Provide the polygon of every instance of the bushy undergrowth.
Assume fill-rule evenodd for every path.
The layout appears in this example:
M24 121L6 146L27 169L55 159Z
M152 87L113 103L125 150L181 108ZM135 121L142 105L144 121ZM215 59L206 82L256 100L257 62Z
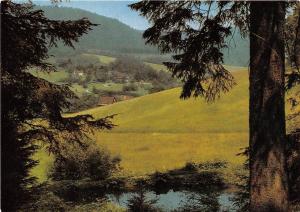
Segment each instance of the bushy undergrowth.
M82 205L78 205L72 208L73 209L68 212L94 212L92 211L99 212L123 212L128 211L124 208L122 208L110 202L104 201L103 202L99 201L101 202L96 202Z
M53 193L51 192L46 192L48 193L41 194L35 203L31 204L30 207L20 211L29 211L36 212L45 211L49 211L64 212L69 210L70 208L64 201Z
M127 210L124 208L122 208L104 199L100 199L95 201L91 203L73 203L64 201L63 199L55 195L53 192L43 191L44 192L40 192L35 202L30 204L18 211L19 212L88 212L92 211L107 212L124 212Z
M50 178L57 180L78 180L88 178L92 180L101 180L105 179L109 177L120 168L119 166L121 159L117 156L113 156L106 150L102 149L98 146L92 143L87 146L88 147L83 147L77 144L70 144L65 146L60 153L55 156L55 160L49 174Z

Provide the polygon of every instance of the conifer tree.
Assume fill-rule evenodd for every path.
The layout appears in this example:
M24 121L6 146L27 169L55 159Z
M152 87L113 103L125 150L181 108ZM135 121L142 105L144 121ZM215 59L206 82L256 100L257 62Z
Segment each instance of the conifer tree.
M32 189L35 184L35 179L29 173L30 169L38 163L32 159L32 155L37 149L37 141L43 141L51 152L59 153L60 143L63 140L70 142L77 142L85 146L81 141L94 128L109 128L113 126L108 117L95 122L90 115L80 115L73 117L62 117L63 110L70 106L69 100L75 96L67 86L57 85L36 77L29 73L28 69L34 67L46 72L55 71L54 67L44 61L49 57L48 52L49 47L56 45L58 41L62 41L65 45L72 47L75 42L95 25L85 18L73 21L60 21L47 19L41 10L34 10L31 4L19 4L8 1L1 1L1 104L1 171L2 191L1 196L2 210L10 212L15 211L31 199Z
M150 21L151 26L143 33L147 43L158 46L163 53L172 53L174 61L164 63L175 76L184 82L181 98L185 98L201 96L209 101L213 100L223 92L229 91L235 84L234 78L230 72L224 68L222 49L229 48L225 38L231 36L235 28L239 29L241 36L250 36L250 73L249 77L250 87L249 113L250 137L249 148L250 158L250 211L288 211L288 175L286 165L286 138L285 115L285 39L284 32L286 8L296 3L277 2L208 1L146 1L131 4L132 9L136 10Z

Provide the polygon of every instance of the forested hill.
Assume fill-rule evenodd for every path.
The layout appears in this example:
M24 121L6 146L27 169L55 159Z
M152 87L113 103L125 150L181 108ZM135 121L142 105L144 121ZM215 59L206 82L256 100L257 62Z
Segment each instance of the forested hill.
M126 25L115 19L110 18L80 9L70 8L65 7L47 6L42 7L36 7L44 10L46 16L52 19L70 20L74 20L79 19L84 17L88 18L91 22L96 24L100 24L99 26L95 26L88 34L83 36L80 40L80 42L75 45L77 51L85 52L89 50L98 50L109 51L117 53L149 53L153 54L158 53L158 49L144 44L144 41L142 37L142 32L134 29ZM73 50L59 45L59 48L54 51L54 54L64 53L68 53Z
M145 42L142 37L142 32L134 29L115 19L99 15L95 13L89 12L81 9L64 7L50 6L37 6L36 8L44 10L46 16L52 19L71 20L75 20L84 17L88 18L92 23L101 24L85 35L81 38L79 43L75 44L76 51L81 53L88 52L99 53L108 52L114 54L158 54L157 48L145 44ZM224 50L225 59L224 64L238 66L247 66L249 62L249 42L240 38L240 34L237 32L231 37L227 39L230 40L230 50ZM51 50L51 54L58 55L74 54L74 50L67 48L60 44L59 47Z

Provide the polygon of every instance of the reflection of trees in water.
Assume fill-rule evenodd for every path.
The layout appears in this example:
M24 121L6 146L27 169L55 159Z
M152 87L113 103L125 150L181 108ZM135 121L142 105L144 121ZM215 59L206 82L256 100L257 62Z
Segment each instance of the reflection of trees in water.
M183 206L173 211L176 212L209 212L220 211L221 206L218 200L220 193L220 192L213 191L215 192L208 191L201 193L189 193L187 199L180 204Z
M235 194L231 200L234 204L237 210L235 211L240 212L247 212L249 211L250 203L250 184L249 175L244 173L241 174L237 174L236 176L239 182L234 185L239 189L235 192ZM248 170L250 169L245 169Z
M245 161L241 170L235 174L238 180L235 184L238 190L235 192L235 196L231 199L234 203L237 212L248 212L250 209L250 187L249 168L249 148L247 147L241 150L243 151L236 156L241 156L246 157L246 161Z
M220 171L221 168L226 168L226 162L221 161L217 162L209 162L198 164L191 163L187 163L186 166L181 169L175 170L169 172L169 177L173 183L179 181L191 191L186 191L184 200L182 200L178 209L174 210L174 212L209 212L220 211L224 209L219 200L219 195L220 197L222 191L225 187L224 179Z
M162 211L157 207L155 205L159 199L155 198L147 198L146 195L147 192L146 187L143 181L139 181L135 184L138 189L135 195L134 195L129 199L127 203L128 211L131 212L157 212Z

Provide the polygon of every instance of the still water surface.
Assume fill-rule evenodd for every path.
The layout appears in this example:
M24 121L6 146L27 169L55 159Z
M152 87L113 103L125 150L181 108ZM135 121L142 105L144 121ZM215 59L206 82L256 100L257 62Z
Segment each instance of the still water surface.
M184 203L189 201L191 196L196 195L198 195L196 193L189 191L176 191L170 190L166 193L162 194L155 194L154 192L150 191L146 192L145 195L148 200L156 199L157 201L154 205L168 212L178 208L184 204ZM222 194L217 197L216 197L218 201L221 206L221 211L235 211L235 208L231 199L233 196L233 194L227 193L222 193ZM128 201L135 193L131 192L127 192L119 195L109 194L106 195L109 200L118 205L122 207L126 208Z

